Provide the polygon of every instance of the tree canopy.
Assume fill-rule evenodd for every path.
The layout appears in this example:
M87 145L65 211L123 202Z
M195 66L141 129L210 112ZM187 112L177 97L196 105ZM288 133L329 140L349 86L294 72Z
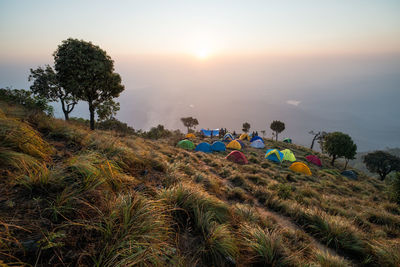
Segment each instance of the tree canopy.
M381 151L377 151L369 153L363 157L363 161L369 171L374 173L378 173L381 179L382 180L386 179L385 178L390 172L395 171L400 171L400 158L387 152Z
M325 152L329 154L332 158L331 164L334 166L334 163L337 158L344 157L347 159L353 159L355 155L357 148L356 144L355 144L350 136L344 133L340 132L333 132L325 135L324 140L323 146Z
M187 132L189 133L193 127L195 128L199 123L197 119L192 117L183 117L185 118L181 118L181 120L185 127L187 127Z
M98 46L86 41L70 38L62 42L54 53L56 75L60 85L78 99L88 102L90 115L90 128L94 130L95 118L95 112L103 102L109 101L118 96L125 89L121 83L121 79L120 75L114 72L114 62L107 53Z
M285 124L283 122L276 120L275 120L271 123L270 127L272 131L273 130L275 134L276 142L278 139L278 134L284 131L285 129Z
M46 99L51 102L60 101L65 118L65 120L69 120L69 113L71 113L77 103L77 98L73 96L71 92L62 87L53 68L46 64L44 68L40 67L36 69L30 69L30 74L28 78L29 81L34 81L30 88L32 92L36 95Z
M243 123L242 127L242 131L246 133L248 132L251 126L250 123L246 122L244 123Z

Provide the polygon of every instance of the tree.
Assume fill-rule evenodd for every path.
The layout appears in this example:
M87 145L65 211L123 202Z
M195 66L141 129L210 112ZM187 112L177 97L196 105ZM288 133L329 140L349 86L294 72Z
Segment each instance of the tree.
M400 171L400 158L396 156L386 152L382 151L377 151L369 153L363 157L363 161L369 171L374 173L378 173L381 179L382 180L386 179L385 178L390 172L395 171Z
M332 133L328 133L324 138L324 142L323 146L325 151L332 157L331 165L334 166L334 163L337 158L344 157L348 159L354 158L357 148L350 136L341 132L334 132Z
M357 153L357 146L354 142L353 144L348 146L346 152L344 156L345 160L345 164L344 169L346 169L349 162L349 160L354 160Z
M40 67L34 70L30 68L30 74L28 78L29 82L33 80L33 83L30 88L33 93L38 96L45 98L51 102L60 101L65 118L65 120L69 120L69 114L71 113L78 101L72 94L72 93L61 86L56 74L53 68L46 64L44 68Z
M188 133L190 132L192 127L194 127L195 128L199 123L197 119L192 117L184 117L186 118L181 118L181 120L185 127L187 127L187 131Z
M264 137L265 137L266 131L265 130L261 130L261 132L263 136Z
M119 110L120 110L120 105L119 103L112 100L113 99L108 99L110 100L105 101L101 104L98 106L97 111L98 119L101 121L110 120L114 118Z
M274 132L274 134L277 142L278 139L278 134L285 130L285 124L283 122L275 120L275 121L272 122L270 126L271 130L275 131Z
M309 134L313 135L312 143L311 144L310 149L312 150L314 146L316 140L319 143L321 151L323 152L323 148L324 138L327 134L327 133L323 131L313 132L315 131L310 131Z
M81 40L70 38L62 42L54 53L56 75L60 85L68 91L75 97L80 100L88 102L90 115L90 128L93 130L95 126L95 112L102 103L109 101L118 96L125 89L121 83L121 79L120 75L114 72L114 62L100 47L88 42Z
M248 122L244 122L246 123L243 123L242 127L242 131L246 133L248 132L251 126L250 125Z

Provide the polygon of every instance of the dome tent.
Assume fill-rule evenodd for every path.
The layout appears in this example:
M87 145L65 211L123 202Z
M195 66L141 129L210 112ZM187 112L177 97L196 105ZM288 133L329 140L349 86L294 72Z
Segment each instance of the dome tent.
M235 150L234 149L226 158L227 160L240 164L248 164L248 161L244 154L242 152Z
M265 144L259 139L254 140L256 141L251 142L251 147L256 148L264 148L265 146Z
M223 140L234 140L234 138L232 134L228 133L224 135Z
M246 140L250 141L250 138L248 134L246 133L244 133L240 135L239 140Z
M264 140L259 136L255 136L251 138L250 142L252 142L256 140L261 140L264 144Z
M195 138L196 136L192 133L188 133L187 135L186 133L186 138Z
M304 163L300 162L294 162L289 168L290 170L308 175L312 175L311 171L308 166Z
M341 176L342 175L351 179L356 180L358 179L358 177L357 173L353 172L355 171L349 170L343 170L345 171L341 172Z
M194 146L193 142L190 141L186 139L184 140L180 140L182 141L178 142L177 146L184 149L189 150L193 150L195 148L195 144Z
M232 140L226 147L227 148L236 150L240 150L242 147L240 143L236 140Z
M280 164L283 160L283 156L284 156L279 150L275 149L270 149L266 152L265 157L265 158L269 160L275 162L279 162Z
M288 143L292 143L292 139L288 138L286 138L282 140L284 141L282 142Z
M211 150L214 151L218 151L216 152L222 151L226 151L226 147L224 143L220 141L215 141L211 146Z
M235 141L239 142L241 146L242 149L245 148L245 145L243 141L238 139L235 139Z
M313 155L309 155L305 157L307 161L313 164L321 167L322 165L321 161L317 156Z
M195 151L199 151L207 153L212 153L211 145L209 143L203 142L199 144L198 144L195 149Z
M284 155L283 160L291 161L292 162L296 161L296 158L293 152L289 149L285 149L280 152Z

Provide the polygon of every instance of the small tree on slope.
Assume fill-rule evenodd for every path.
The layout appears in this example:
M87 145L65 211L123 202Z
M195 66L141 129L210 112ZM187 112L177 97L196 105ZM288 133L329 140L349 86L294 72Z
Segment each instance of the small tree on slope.
M386 179L385 178L390 172L395 171L400 171L400 158L396 156L386 152L382 151L377 151L369 153L363 157L363 161L366 165L367 169L371 172L376 173L378 173L381 179L382 180Z
M324 151L329 154L332 158L331 164L334 166L334 163L337 158L344 157L347 159L349 159L353 158L357 149L357 147L354 143L350 136L341 132L335 132L327 134L324 138Z
M273 130L275 133L276 142L278 139L278 134L284 131L285 129L285 124L283 122L275 120L275 121L272 122L270 126L271 130Z
M246 133L248 132L251 126L250 125L248 122L244 122L246 123L243 123L242 127L242 131Z
M199 123L197 119L192 117L184 117L186 118L181 118L181 120L185 127L187 127L187 131L188 133L190 132L192 127L194 127L195 128Z

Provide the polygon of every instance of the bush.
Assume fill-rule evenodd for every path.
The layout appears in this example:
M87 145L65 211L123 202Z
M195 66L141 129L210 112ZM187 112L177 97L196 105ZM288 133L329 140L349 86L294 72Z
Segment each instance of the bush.
M159 125L156 127L152 127L148 132L144 132L140 135L142 135L142 137L150 139L158 139L167 137L171 136L172 132L166 129L165 129L163 125Z
M27 90L19 89L8 89L0 88L0 100L7 101L5 102L17 104L24 106L27 110L44 112L52 117L54 111L52 106L49 105L47 99L36 96L32 96L32 92Z
M390 179L389 183L390 187L389 192L389 196L391 200L399 204L400 204L400 172L398 172Z

